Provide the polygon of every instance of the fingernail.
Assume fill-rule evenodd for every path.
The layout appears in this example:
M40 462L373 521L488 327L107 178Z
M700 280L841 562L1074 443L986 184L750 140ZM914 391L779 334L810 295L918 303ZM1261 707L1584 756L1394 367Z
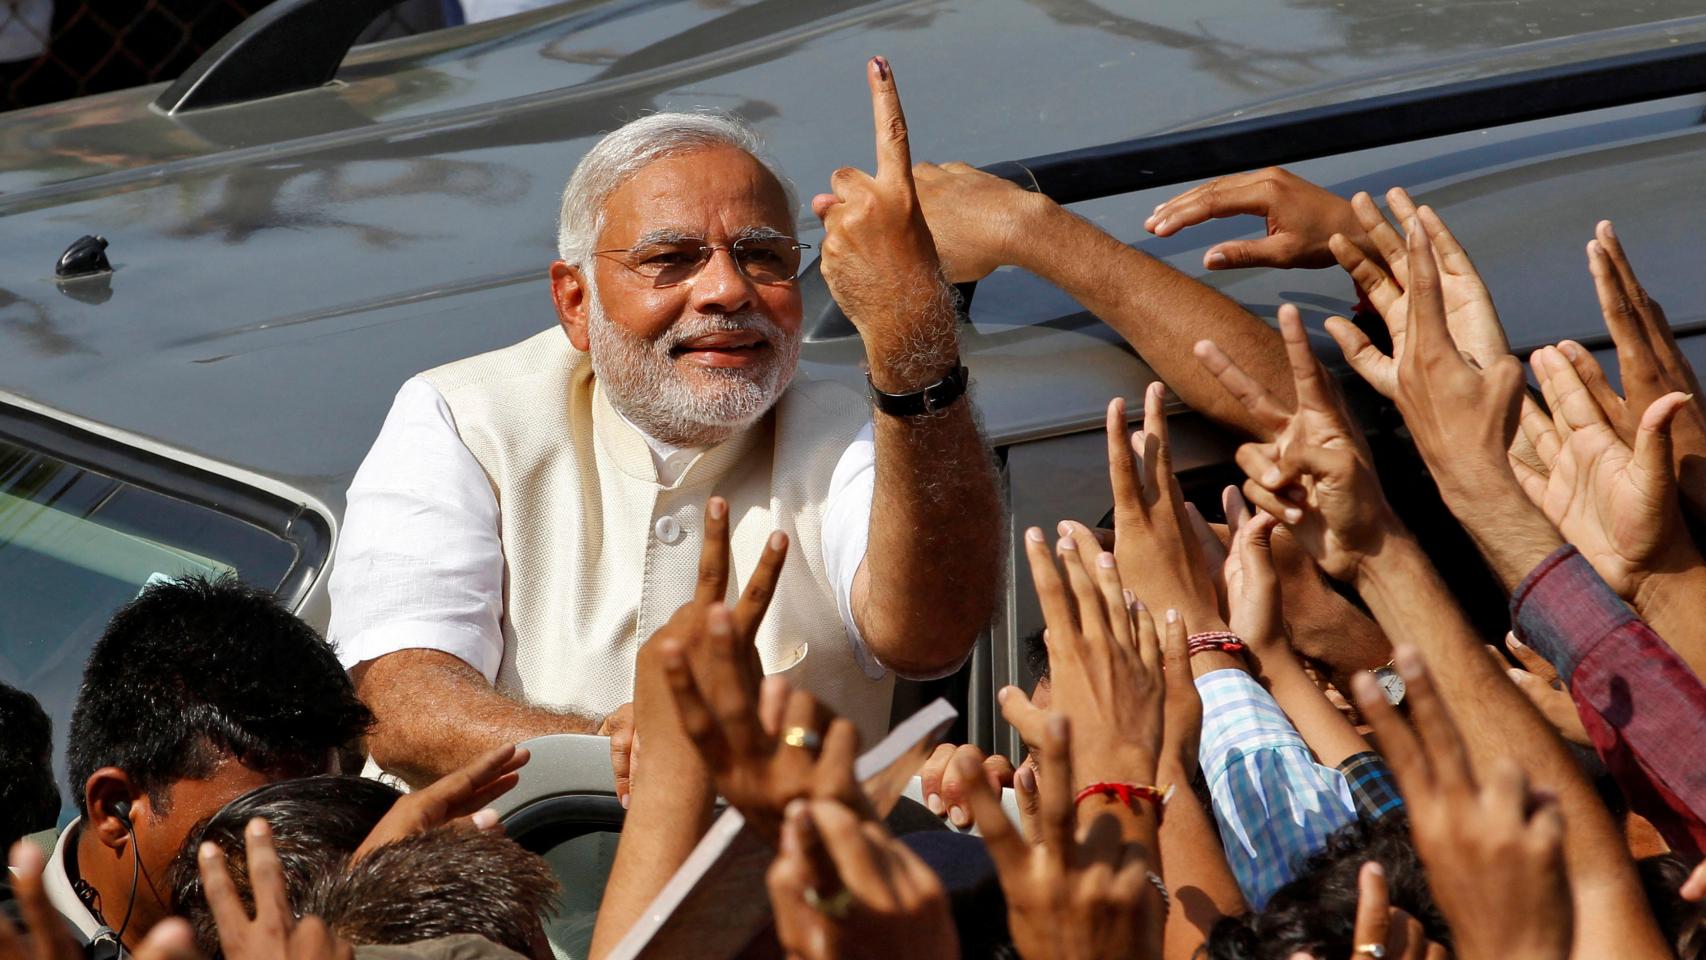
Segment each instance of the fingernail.
M804 818L808 809L807 801L801 798L795 798L787 803L784 809L784 814L787 818L795 820L800 820Z
M969 823L969 818L959 806L954 806L949 811L948 817L951 823L958 827L966 827Z
M217 861L221 855L221 850L215 843L209 842L203 842L198 849L198 855L202 861Z
M1015 774L1015 783L1023 792L1034 793L1036 789L1035 773L1028 764L1020 767Z
M1062 520L1057 525L1057 533L1063 537L1071 536L1071 524L1067 521Z
M1156 205L1153 209L1149 219L1153 220L1160 212L1165 205L1165 201Z
M1010 692L1013 688L1010 686L1005 686L997 691L996 696L998 704L1003 703L1009 697Z
M623 794L620 799L620 803L623 809L625 810L629 809L631 797L631 794Z
M1157 220L1151 229L1154 233L1161 233L1166 227L1168 223L1168 219L1162 218L1164 219Z
M943 815L944 804L939 795L932 793L926 799L926 805L931 812L938 816Z
M1385 871L1382 865L1377 861L1367 861L1362 869L1377 877L1385 877Z
M1303 515L1302 511L1294 507L1284 509L1283 513L1285 521L1290 524L1296 524L1302 521Z
M1263 486L1270 487L1278 485L1282 478L1280 471L1275 467L1269 467L1263 474L1260 481Z
M1609 221L1605 221L1605 233L1608 238L1616 239L1616 236L1612 222L1608 220Z
M1077 548L1076 542L1071 536L1064 536L1057 542L1057 547L1062 550L1070 550L1076 552Z
M497 826L499 819L497 811L493 809L487 808L479 811L472 815L471 821L478 830L485 831Z
M1122 595L1125 602L1128 607L1141 607L1133 592L1129 590L1123 590Z
M1179 618L1177 610L1173 608L1169 608L1166 613L1165 618L1168 623L1176 623Z
M721 519L726 513L727 506L725 501L721 498L712 498L708 505L708 514L715 519Z
M1515 668L1507 668L1506 672L1512 681L1521 684L1525 675L1525 671Z
M890 66L884 57L878 56L873 58L873 62L876 67L879 78L885 80L889 79Z
M1044 535L1040 528L1036 527L1031 527L1026 530L1026 539L1030 541L1040 543L1044 542Z
M781 550L787 545L787 535L781 531L774 531L769 538L769 545L772 550Z
M1205 258L1205 266L1209 269L1215 269L1222 268L1228 265L1228 258L1223 252L1217 251L1210 251Z
M1104 552L1098 558L1098 567L1105 569L1112 569L1115 565L1115 559L1112 553ZM1128 594L1128 605L1129 603L1129 592Z

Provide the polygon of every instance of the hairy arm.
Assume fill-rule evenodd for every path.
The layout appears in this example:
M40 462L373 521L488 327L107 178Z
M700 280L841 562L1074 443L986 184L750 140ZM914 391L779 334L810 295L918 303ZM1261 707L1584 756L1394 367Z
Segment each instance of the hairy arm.
M1271 327L1219 292L1128 246L1046 198L958 162L941 166L922 164L915 170L920 197L948 278L956 282L979 279L1000 265L1018 266L1056 285L1121 335L1184 402L1218 422L1267 440L1263 424L1217 387L1192 358L1192 346L1199 338L1212 338L1273 394L1289 402L1291 387L1278 336Z
M378 722L368 741L368 749L381 767L417 789L460 767L494 747L549 734L598 732L599 720L530 706L498 693L476 669L451 654L429 649L410 649L388 654L354 668L358 696L370 706Z

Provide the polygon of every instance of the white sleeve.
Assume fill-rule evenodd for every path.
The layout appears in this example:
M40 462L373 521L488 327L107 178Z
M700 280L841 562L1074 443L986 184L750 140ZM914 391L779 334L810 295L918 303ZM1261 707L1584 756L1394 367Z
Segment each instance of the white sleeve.
M854 581L867 553L876 468L874 425L867 423L842 455L832 475L823 523L822 539L826 571L835 591L838 610L860 667L870 679L881 679L888 670L866 646L851 605ZM947 676L958 671L965 662L964 657L950 668L927 675L902 674L906 679L927 680Z
M382 429L351 483L330 582L331 619L327 634L346 669L398 650L424 648L452 654L494 680L502 655L503 560L497 500L482 468L458 435L451 412L436 388L415 377L400 388Z

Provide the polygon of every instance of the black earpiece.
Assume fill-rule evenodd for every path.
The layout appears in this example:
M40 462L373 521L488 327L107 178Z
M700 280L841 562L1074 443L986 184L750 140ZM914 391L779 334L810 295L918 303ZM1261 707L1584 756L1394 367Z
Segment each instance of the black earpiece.
M130 800L118 800L111 805L111 813L126 827L127 831L135 832L130 819L131 805Z

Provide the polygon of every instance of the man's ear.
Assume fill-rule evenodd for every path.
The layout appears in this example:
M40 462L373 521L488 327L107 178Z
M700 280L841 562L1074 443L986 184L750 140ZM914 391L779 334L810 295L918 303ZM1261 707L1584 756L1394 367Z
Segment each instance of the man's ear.
M561 260L553 262L549 268L552 296L560 324L576 349L585 352L589 350L588 323L590 306L587 286L583 280L582 267L572 266Z
M108 766L97 769L85 782L85 801L87 816L82 828L96 837L102 844L114 849L123 849L124 844L131 841L132 828L126 821L134 822L148 813L149 801L144 793L138 790L125 771L118 767ZM128 804L128 814L120 817L121 803Z

